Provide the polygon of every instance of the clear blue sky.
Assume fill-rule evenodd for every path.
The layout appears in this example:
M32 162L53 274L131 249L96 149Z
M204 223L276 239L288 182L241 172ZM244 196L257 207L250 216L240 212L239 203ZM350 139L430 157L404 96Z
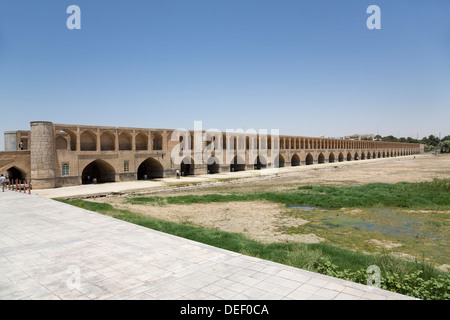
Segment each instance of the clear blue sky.
M159 128L179 128L192 129L195 120L203 120L203 129L279 129L280 133L311 136L340 136L358 133L420 137L431 134L450 135L450 1L446 0L326 0L303 1L297 0L69 0L0 0L0 83L1 131L29 129L29 121L42 120L62 123ZM81 7L81 30L70 30L66 28L67 8L71 3ZM381 8L381 30L368 30L366 8L373 3ZM3 151L3 136L0 145Z

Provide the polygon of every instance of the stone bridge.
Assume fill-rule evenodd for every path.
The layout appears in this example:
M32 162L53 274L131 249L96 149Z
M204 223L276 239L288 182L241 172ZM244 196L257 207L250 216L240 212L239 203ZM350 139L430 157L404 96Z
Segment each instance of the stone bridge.
M337 139L236 132L230 133L165 129L156 129L55 124L43 121L31 122L31 132L20 131L21 136L27 136L26 143L30 150L0 152L0 171L10 177L32 179L33 188L49 188L94 183L139 180L174 176L177 169L183 175L201 174L260 169L271 167L300 166L306 165L404 156L423 153L423 145L407 143L395 143L375 141L361 141ZM13 132L8 132L8 140L13 141ZM8 148L15 148L14 143L8 143Z

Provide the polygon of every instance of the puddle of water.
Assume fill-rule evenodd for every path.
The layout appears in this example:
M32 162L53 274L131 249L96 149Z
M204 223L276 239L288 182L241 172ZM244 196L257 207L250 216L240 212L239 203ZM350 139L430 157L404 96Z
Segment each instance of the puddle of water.
M428 230L424 226L425 222L421 216L416 217L396 214L395 210L386 208L375 208L373 209L369 209L371 215L373 215L375 219L371 219L368 221L362 221L359 219L352 219L344 218L338 220L334 219L330 221L324 221L324 224L331 227L343 227L351 225L359 229L373 232L377 232L387 236L395 237L396 236L401 236L414 239L418 235L434 239L440 238L441 236Z
M319 209L315 207L301 206L291 206L287 208L294 209L309 210Z

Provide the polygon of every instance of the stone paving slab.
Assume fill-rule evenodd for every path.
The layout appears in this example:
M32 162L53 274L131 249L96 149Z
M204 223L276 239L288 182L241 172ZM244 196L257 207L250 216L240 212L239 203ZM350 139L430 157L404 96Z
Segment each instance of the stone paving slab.
M7 191L0 193L0 300L23 299L89 299L173 300L178 299L193 300L304 300L308 299L347 300L401 300L413 298L375 288L342 280L217 248L149 229L39 196Z

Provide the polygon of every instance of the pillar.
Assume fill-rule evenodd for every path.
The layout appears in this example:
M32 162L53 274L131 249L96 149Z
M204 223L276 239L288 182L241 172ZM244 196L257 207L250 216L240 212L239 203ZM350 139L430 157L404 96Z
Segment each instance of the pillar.
M41 121L30 122L31 130L31 176L33 180L33 188L37 189L50 188L55 188L55 172L56 160L55 141L53 123Z

